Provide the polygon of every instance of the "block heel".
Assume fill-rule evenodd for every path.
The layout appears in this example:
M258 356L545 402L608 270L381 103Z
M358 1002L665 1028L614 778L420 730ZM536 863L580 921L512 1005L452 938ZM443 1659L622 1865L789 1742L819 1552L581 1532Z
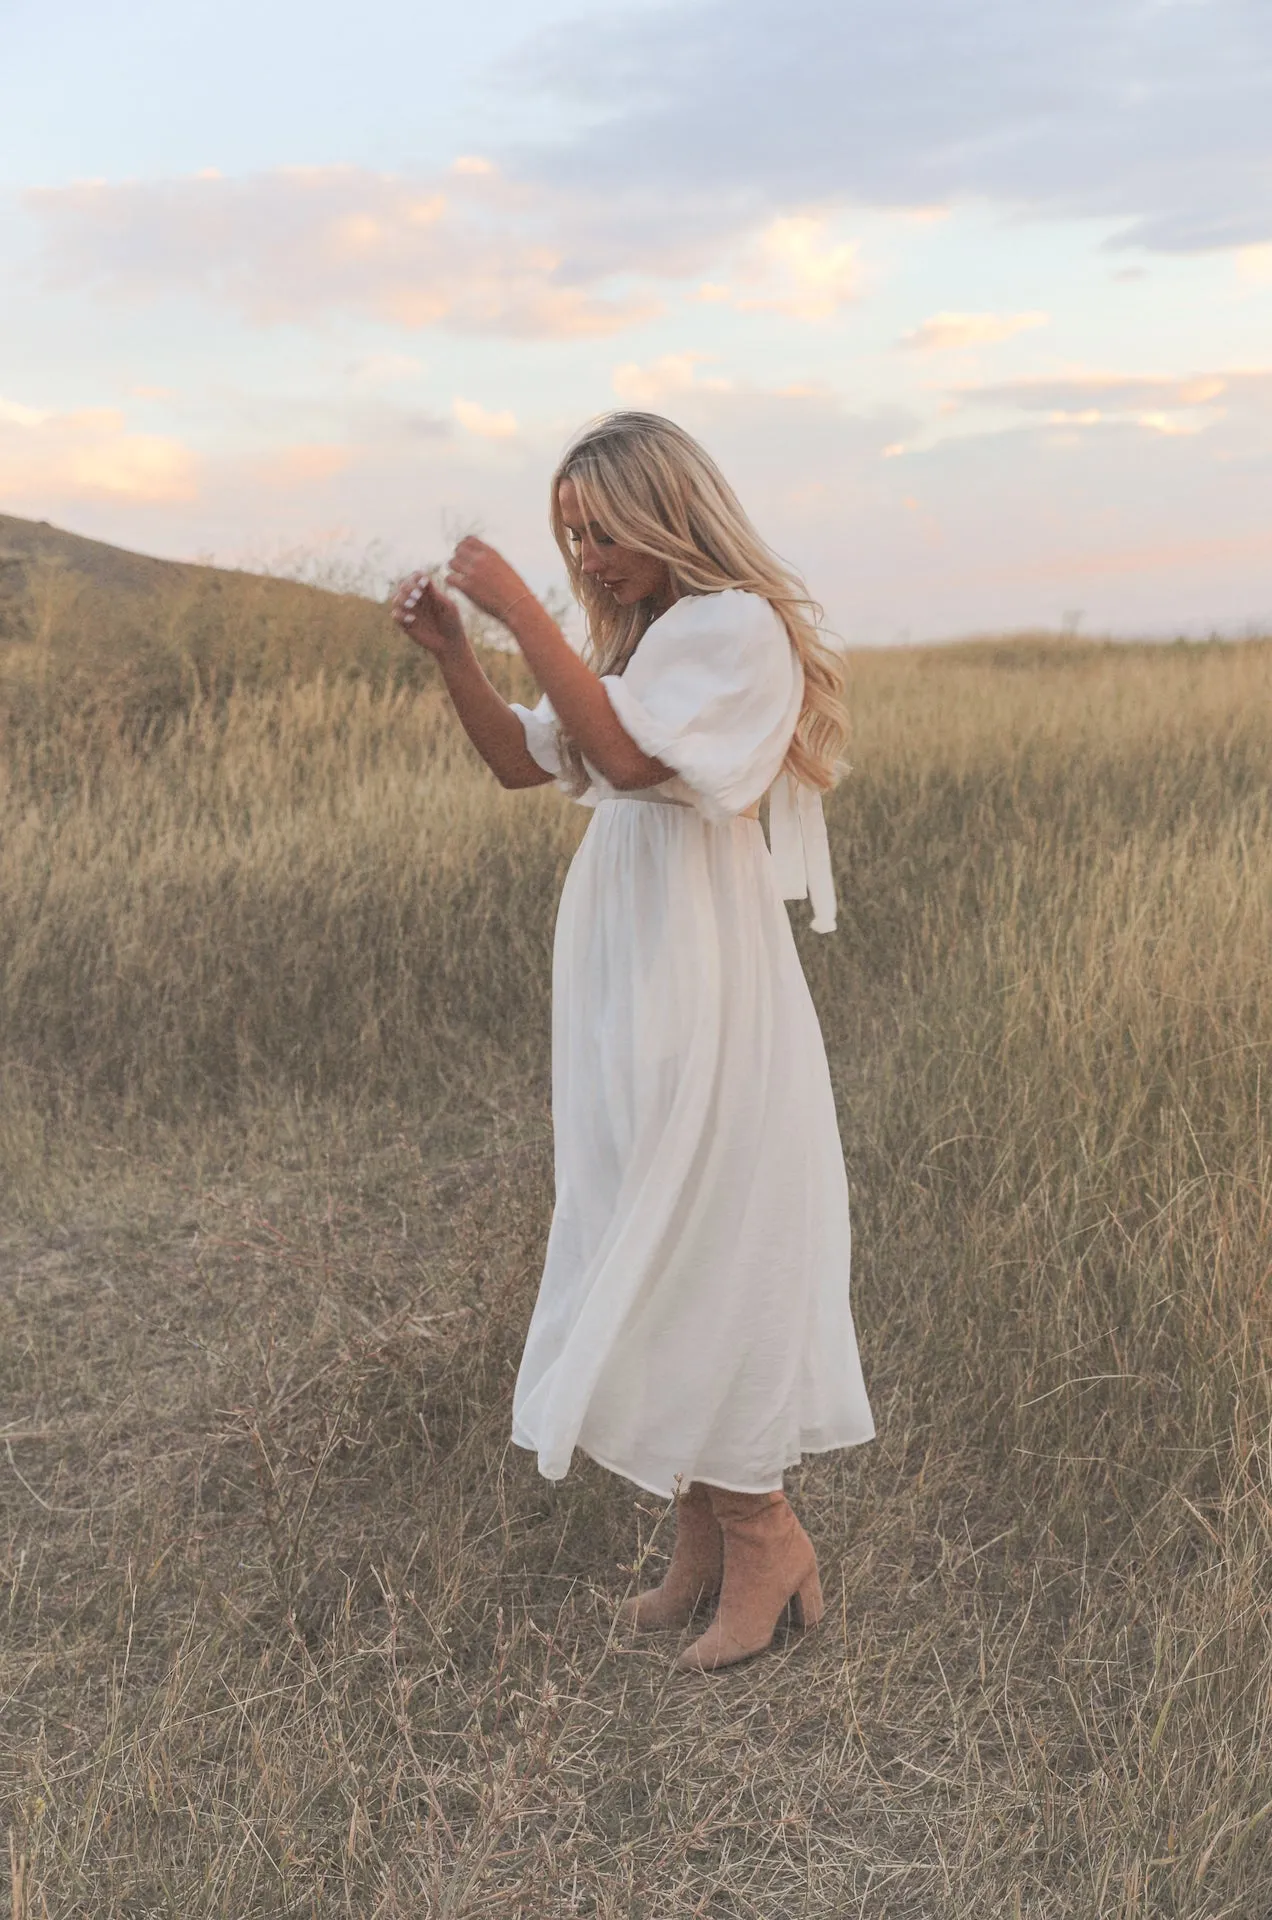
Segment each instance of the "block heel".
M807 1630L818 1627L824 1615L824 1604L818 1570L815 1568L792 1597L789 1604L789 1619L792 1626Z

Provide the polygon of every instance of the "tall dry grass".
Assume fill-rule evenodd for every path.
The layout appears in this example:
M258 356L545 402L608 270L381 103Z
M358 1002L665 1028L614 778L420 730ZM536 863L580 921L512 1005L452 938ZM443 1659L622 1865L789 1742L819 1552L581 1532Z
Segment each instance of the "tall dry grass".
M554 896L582 820L552 793L502 797L474 764L429 683L333 665L182 681L139 730L135 702L70 703L35 655L9 655L0 891L0 1139L9 1199L3 1261L4 1741L16 1914L732 1916L1256 1916L1272 1910L1270 1400L1264 1353L1272 1216L1266 1101L1272 920L1272 647L1122 650L1038 644L856 660L854 773L832 807L844 930L830 942L800 936L836 1076L857 1219L856 1309L881 1436L870 1450L808 1463L794 1490L823 1551L832 1621L817 1637L709 1684L668 1679L669 1647L612 1638L614 1601L667 1550L667 1516L588 1464L555 1490L507 1446L509 1395L552 1195L546 1120L547 969ZM83 646L70 614L39 659Z

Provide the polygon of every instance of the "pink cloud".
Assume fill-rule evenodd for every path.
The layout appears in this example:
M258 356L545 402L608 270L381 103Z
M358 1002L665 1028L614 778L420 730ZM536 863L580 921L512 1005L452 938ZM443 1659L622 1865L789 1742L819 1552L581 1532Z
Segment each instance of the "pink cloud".
M901 344L908 348L925 352L956 350L999 344L1022 332L1046 325L1050 316L1040 311L1010 313L941 311L902 336Z
M612 385L616 396L628 406L660 409L672 402L707 393L729 393L733 383L719 376L700 377L698 367L712 358L700 352L688 351L664 355L644 367L636 362L625 362L613 370Z
M1224 406L1233 401L1272 399L1272 367L1209 371L1184 375L1144 375L1116 372L1084 371L995 382L962 384L953 391L966 403L1012 408L1080 421L1086 416L1093 420L1119 415L1161 415L1184 410Z
M29 191L25 202L46 227L49 276L60 287L98 285L122 297L145 298L177 290L225 299L257 324L306 320L333 308L358 310L410 329L444 325L458 330L541 337L604 335L651 315L657 307L648 297L610 297L595 277L569 269L553 233L555 205L544 192L509 182L491 163L468 157L443 175L424 181L347 166L287 168L236 180L209 173L166 182L90 183Z
M775 312L809 324L832 319L862 296L862 274L857 243L832 237L830 220L822 214L795 213L770 220L737 252L731 281L704 281L688 296L697 304L727 304L743 312Z
M352 448L333 444L315 443L281 447L256 462L256 472L270 484L289 491L319 484L331 478L351 465L355 457Z
M515 438L519 429L515 414L509 410L489 410L478 403L457 397L453 403L453 412L456 419L466 431L480 438L492 440L503 440Z
M129 431L123 414L109 407L58 414L0 401L0 497L13 501L117 498L142 503L193 501L197 494L197 462L192 451L174 438Z

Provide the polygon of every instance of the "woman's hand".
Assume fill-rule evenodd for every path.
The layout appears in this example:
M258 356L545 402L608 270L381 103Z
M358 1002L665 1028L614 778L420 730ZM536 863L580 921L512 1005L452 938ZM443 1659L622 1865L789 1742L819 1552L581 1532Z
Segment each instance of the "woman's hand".
M458 608L424 573L416 572L405 579L399 586L391 603L391 616L414 642L441 660L457 657L467 648L467 640Z
M457 590L484 612L504 622L517 603L535 597L522 578L497 551L476 537L470 536L460 542L451 558L445 584Z

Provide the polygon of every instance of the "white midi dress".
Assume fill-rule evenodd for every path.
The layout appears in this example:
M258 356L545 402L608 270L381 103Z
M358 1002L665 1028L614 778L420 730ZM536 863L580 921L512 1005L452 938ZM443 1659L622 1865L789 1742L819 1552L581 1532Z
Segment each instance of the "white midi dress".
M592 819L566 878L556 929L553 986L553 1105L556 1199L543 1273L515 1389L513 1436L552 1481L566 1475L575 1448L663 1498L694 1479L743 1493L774 1490L801 1455L866 1442L874 1433L849 1306L850 1232L847 1181L823 1042L783 900L811 892L815 927L834 928L834 899L819 798L781 772L803 699L802 670L781 621L763 597L734 591L682 598L648 628L624 673L602 681L627 733L676 775L658 788L618 793L589 768ZM518 706L531 755L546 772L561 774L555 717L546 698L534 711ZM743 817L770 788L771 855L757 818Z

